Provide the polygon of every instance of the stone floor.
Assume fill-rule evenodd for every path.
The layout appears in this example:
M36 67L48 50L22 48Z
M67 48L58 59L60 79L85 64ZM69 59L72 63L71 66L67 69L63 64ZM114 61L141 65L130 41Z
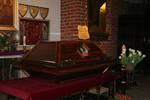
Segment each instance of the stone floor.
M130 88L127 90L127 94L131 96L132 100L150 100L150 75L143 75L145 74L136 76L136 78L135 78L137 82L137 86L134 86Z
M132 85L131 87L127 88L126 95L127 95L131 97L131 100L150 100L150 75L140 74L139 74L135 75L135 77L136 85ZM85 100L98 100L96 95L90 94L88 95L86 95ZM69 98L65 99L66 100L79 100L79 96L77 95L75 96L73 96ZM107 95L101 95L99 100L107 100L109 99L105 96Z

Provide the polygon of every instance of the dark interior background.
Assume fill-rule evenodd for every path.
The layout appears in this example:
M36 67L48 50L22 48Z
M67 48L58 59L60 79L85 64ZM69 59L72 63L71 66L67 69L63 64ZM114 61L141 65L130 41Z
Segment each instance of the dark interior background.
M140 63L138 65L139 70L143 70L145 74L146 73L150 73L150 66L149 68L150 62L150 21L149 17L150 13L150 1L148 0L143 0L142 2L134 3L131 2L131 6L128 7L129 11L129 13L128 14L119 16L118 26L118 50L121 48L122 44L126 44L128 47L126 48L131 48L141 50L145 55L146 53L146 58ZM118 54L119 56L120 52L119 51Z

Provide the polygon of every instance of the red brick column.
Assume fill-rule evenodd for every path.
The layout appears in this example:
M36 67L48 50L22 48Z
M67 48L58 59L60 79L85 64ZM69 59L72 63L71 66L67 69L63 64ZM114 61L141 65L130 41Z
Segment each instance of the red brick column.
M88 21L86 20L88 16L87 15L87 10L88 12L87 5L87 0L61 0L61 40L74 40L78 39L77 34L77 25L79 24L83 24ZM106 23L106 32L110 34L109 35L108 40L102 41L96 41L99 46L103 51L105 53L108 55L113 57L116 58L117 52L117 41L118 23L118 16L123 13L124 13L122 6L123 7L122 3L123 5L123 0L107 0L107 6Z
M85 24L83 23L87 22L87 0L61 0L61 39L64 40L68 40L72 39L70 40L78 39L77 34L77 25L81 24Z

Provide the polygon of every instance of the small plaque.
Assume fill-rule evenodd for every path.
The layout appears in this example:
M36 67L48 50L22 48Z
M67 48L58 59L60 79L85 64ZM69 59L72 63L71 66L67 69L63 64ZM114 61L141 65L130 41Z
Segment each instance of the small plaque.
M20 13L21 17L24 17L26 14L28 10L28 5L23 4L19 4L19 15Z
M40 14L43 19L45 19L47 17L49 10L49 8L40 7Z
M90 37L89 36L88 27L85 25L78 25L78 29L77 27L78 31L78 35L79 39L89 39Z
M29 8L30 14L34 19L38 14L39 10L39 7L37 6L32 6L30 4Z

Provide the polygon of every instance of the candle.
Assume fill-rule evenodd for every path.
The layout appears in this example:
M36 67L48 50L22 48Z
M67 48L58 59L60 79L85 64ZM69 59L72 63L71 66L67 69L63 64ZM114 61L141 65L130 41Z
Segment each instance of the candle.
M26 36L23 36L23 46L26 46Z

